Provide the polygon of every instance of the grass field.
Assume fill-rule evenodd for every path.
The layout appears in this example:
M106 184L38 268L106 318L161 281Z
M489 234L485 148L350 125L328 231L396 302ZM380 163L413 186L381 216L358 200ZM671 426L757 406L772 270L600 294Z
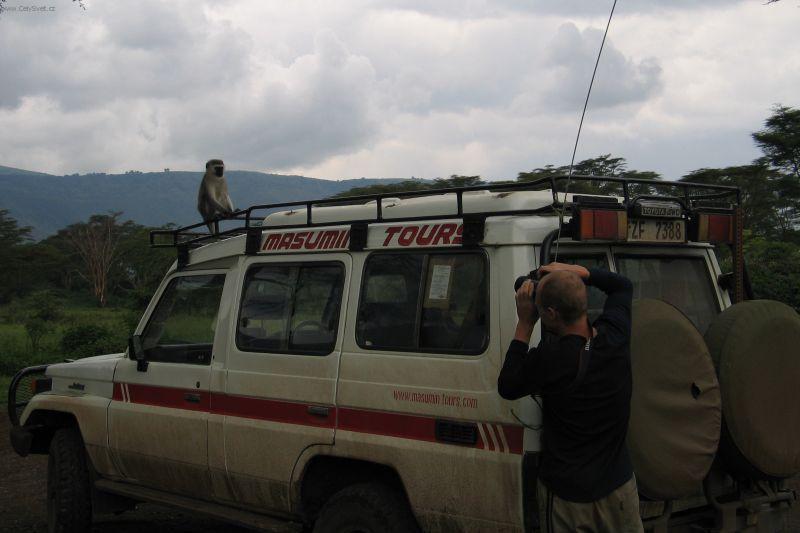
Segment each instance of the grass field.
M24 325L15 322L13 314L15 310L11 306L0 307L0 403L6 404L7 389L12 375L20 369L29 366L63 361L70 354L65 354L61 346L62 335L70 328L85 325L95 325L104 327L111 334L107 341L109 353L124 350L129 335L138 320L138 314L124 308L99 308L79 303L68 303L63 309L62 317L50 326L40 342L39 350L34 351Z

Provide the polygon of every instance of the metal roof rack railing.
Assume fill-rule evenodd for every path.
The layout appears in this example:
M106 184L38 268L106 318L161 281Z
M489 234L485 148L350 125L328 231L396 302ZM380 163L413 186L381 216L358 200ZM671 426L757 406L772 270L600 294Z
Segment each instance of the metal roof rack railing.
M562 212L567 212L571 205L560 197L568 181L572 182L569 193L619 196L603 188L611 184L617 184L624 203L628 205L640 198L656 198L675 201L690 209L705 202L731 206L740 204L740 189L733 186L587 175L559 176L550 176L531 181L507 183L492 183L473 186L384 193L254 205L210 222L216 231L202 231L207 225L206 221L173 229L154 230L150 232L150 246L155 247L175 247L188 249L243 234L259 233L268 227L261 224L265 216L280 209L305 210L306 222L296 224L275 226L284 229L308 227L378 223L388 221L395 222L460 218L464 217L481 218L492 216L523 215L557 213L559 208L563 208ZM509 192L538 191L551 191L552 203L540 208L482 212L464 211L463 193L478 191ZM431 215L384 218L383 200L398 198L416 198L455 193L456 208L454 212ZM350 220L315 222L313 216L314 207L362 205L375 201L375 216ZM219 224L228 221L241 222L232 228L220 231ZM662 189L671 189L674 194L657 194ZM580 187L581 183L590 183L590 191Z

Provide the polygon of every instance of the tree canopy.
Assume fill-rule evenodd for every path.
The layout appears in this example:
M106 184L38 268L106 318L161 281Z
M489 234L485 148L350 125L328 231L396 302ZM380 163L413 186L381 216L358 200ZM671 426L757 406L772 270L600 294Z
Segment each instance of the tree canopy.
M800 109L794 109L781 105L776 105L773 109L773 113L765 122L765 128L751 135L764 154L763 161L779 172L796 179L800 179Z
M761 164L755 164L720 168L704 168L693 171L683 177L681 181L718 185L737 186L741 188L741 198L744 216L744 227L753 231L754 235L773 237L787 229L788 220L781 216L774 193L775 187L775 176L767 167Z
M341 198L353 196L385 194L389 194L397 192L408 192L447 188L472 186L484 184L484 182L479 175L471 176L452 175L447 178L435 178L433 181L413 179L389 184L379 184L363 187L359 187L353 188L333 196L335 198Z

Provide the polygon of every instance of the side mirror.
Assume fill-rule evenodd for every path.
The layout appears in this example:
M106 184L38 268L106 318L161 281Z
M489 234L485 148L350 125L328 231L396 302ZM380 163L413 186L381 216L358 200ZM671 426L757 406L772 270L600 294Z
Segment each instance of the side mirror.
M137 371L142 372L147 372L148 363L145 357L145 353L142 345L141 336L139 335L132 335L129 339L128 344L129 358L137 360Z

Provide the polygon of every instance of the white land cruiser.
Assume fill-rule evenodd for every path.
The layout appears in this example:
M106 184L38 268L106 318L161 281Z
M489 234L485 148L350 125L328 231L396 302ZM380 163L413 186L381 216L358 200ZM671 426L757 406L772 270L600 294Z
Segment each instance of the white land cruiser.
M572 194L563 198L564 179L252 207L223 222L237 226L214 235L200 233L204 224L151 234L151 244L177 247L178 259L155 294L125 352L22 370L8 392L12 442L18 454L49 454L48 517L52 532L88 531L93 514L123 510L140 501L154 501L273 531L368 532L537 531L535 489L541 412L534 397L509 403L498 395L496 382L515 324L514 279L553 258L622 272L635 288L633 352L634 389L629 444L640 489L645 528L655 531L775 531L794 499L781 480L800 472L800 403L795 398L800 372L800 323L794 311L776 302L741 301L746 290L736 189L688 184L661 185L613 178L572 177ZM734 274L723 275L710 243L731 243ZM590 313L600 312L604 295L591 292ZM616 187L619 195L597 195Z

